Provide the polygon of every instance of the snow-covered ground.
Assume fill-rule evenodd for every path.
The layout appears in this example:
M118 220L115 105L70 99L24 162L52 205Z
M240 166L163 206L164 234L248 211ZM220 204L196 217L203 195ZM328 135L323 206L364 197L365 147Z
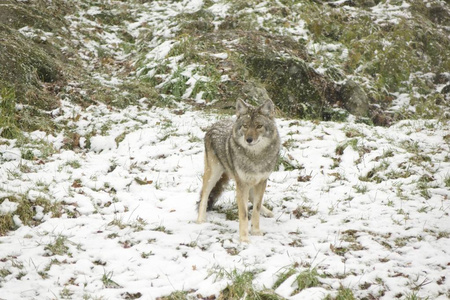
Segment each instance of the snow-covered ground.
M275 218L262 218L263 237L251 237L251 244L239 244L238 239L238 220L227 220L225 212L211 212L205 224L196 224L196 203L199 196L203 163L203 129L219 117L201 112L173 113L166 109L144 109L136 105L120 111L99 105L84 110L64 102L58 119L71 121L81 136L102 131L88 141L82 138L76 151L62 149L64 135L53 137L35 131L29 137L51 143L57 151L46 159L25 160L20 158L21 149L12 144L0 143L0 196L24 195L32 201L39 197L63 204L62 216L36 214L42 223L35 227L21 226L0 239L0 299L40 299L98 297L117 299L140 293L142 299L153 299L179 290L206 297L219 294L231 280L223 273L251 271L256 274L253 283L258 289L271 288L286 269L293 268L297 271L275 290L280 296L295 299L322 299L328 294L334 295L341 285L352 290L356 298L375 297L390 299L416 291L418 296L446 300L450 292L450 244L449 189L444 182L450 175L448 125L434 121L403 121L390 128L370 127L362 124L277 120L284 145L282 151L284 166L270 176L265 202L274 209ZM322 277L320 286L295 293L297 274L314 267ZM218 204L223 210L234 210L232 185ZM0 207L2 213L15 211L12 202L4 200ZM62 251L53 250L55 245L62 245ZM43 155L35 149L35 157Z

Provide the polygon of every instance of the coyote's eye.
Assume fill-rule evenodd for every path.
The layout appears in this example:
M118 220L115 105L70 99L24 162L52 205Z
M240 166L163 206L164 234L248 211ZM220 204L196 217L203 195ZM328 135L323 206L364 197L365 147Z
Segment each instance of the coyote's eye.
M258 129L260 129L264 126L260 124L259 124L255 127Z
M242 127L242 128L247 129L248 127L248 125L247 124L243 124Z

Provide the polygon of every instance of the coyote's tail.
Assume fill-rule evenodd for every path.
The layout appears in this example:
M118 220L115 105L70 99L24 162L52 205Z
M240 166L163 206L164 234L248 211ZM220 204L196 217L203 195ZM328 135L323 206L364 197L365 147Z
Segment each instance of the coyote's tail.
M208 211L212 210L214 205L223 191L225 187L229 180L229 178L224 172L221 177L217 182L211 191L208 197L207 207L207 211ZM197 204L198 207L200 203L200 200Z

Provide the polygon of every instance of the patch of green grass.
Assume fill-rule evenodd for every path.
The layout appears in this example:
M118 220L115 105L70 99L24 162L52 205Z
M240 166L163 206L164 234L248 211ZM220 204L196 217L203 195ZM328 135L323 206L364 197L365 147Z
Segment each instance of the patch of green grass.
M159 105L161 100L157 92L152 84L148 84L148 78L146 82L142 77L138 79L131 79L127 81L124 81L116 86L112 87L103 85L97 80L93 80L85 85L88 87L86 88L93 91L90 96L90 100L103 102L104 103L119 108L124 108L130 105L135 105L141 98L146 98L150 105Z
M3 236L11 230L15 229L16 227L16 226L13 220L13 216L11 213L7 213L0 216L0 236Z
M201 80L197 81L193 89L192 96L193 97L202 92L202 99L208 102L215 100L218 95L221 75L217 67L213 64L208 64L198 70L197 75L204 76L207 78L206 82Z
M53 202L43 197L38 197L33 201L29 200L26 195L11 196L5 197L0 198L0 204L7 200L17 204L17 207L15 211L5 214L0 216L0 235L5 235L8 231L16 229L16 225L13 218L14 216L18 216L18 217L23 224L27 226L34 226L40 224L40 220L34 219L36 212L36 207L41 207L44 215L50 215L53 217L60 217L62 214L63 208L61 203L57 202Z
M449 238L450 236L450 232L448 231L439 231L437 237L437 239L444 238Z
M445 176L444 179L444 183L446 187L450 187L450 174L449 174Z
M303 165L299 164L297 161L293 161L293 157L292 159L288 157L281 155L280 155L278 160L277 169L277 170L281 170L282 167L285 171L287 171L300 170L304 168Z
M307 218L313 216L317 214L318 210L313 208L310 206L303 204L298 206L297 207L292 213L297 219L303 218Z
M429 188L431 187L430 183L434 181L434 178L431 176L427 174L423 174L419 179L417 183L417 189L419 190L419 194L426 199L430 199L431 197L431 193L430 195Z
M66 255L70 254L69 252L69 248L67 245L68 241L67 237L63 236L57 236L54 242L49 244L44 247L44 250L46 250L48 256L61 255Z
M288 150L290 150L294 148L295 147L299 147L295 144L297 144L297 141L296 140L292 138L290 138L286 139L283 143L283 147L287 149Z
M386 178L391 179L407 178L415 174L416 173L411 166L413 166L409 163L402 163L399 165L399 169L396 170L392 170L386 173Z
M113 272L106 272L106 270L102 277L102 282L105 288L121 288L121 286L112 279L113 275Z
M255 293L252 282L255 274L253 272L247 271L240 273L236 269L227 274L232 281L221 293L220 299L241 299L245 295L250 296Z
M291 267L282 272L278 277L278 278L272 287L275 290L284 282L289 278L295 274L297 272L295 268L293 267Z
M8 269L4 268L0 269L0 278L4 279L8 276L12 274Z
M201 56L199 55L200 51L200 44L197 43L197 39L191 36L180 36L178 43L173 46L168 55L168 57L183 55L183 60L186 62L197 62L201 61Z
M348 140L338 145L335 150L336 155L341 155L343 154L345 149L349 146L351 146L353 150L358 151L358 146L357 148L358 143L358 139L354 138L349 140Z
M335 298L330 295L326 295L328 296L323 299L325 300L354 300L356 299L351 290L352 289L346 288L345 288L342 286L340 286L339 290L338 288L338 293Z
M72 297L74 293L74 292L69 289L66 287L64 287L60 292L59 294L62 300L63 299L72 299Z
M249 11L244 9L247 8L253 7L259 2L255 1L230 1L232 5L229 10L230 17L225 20L220 24L219 29L227 30L230 29L236 29L246 31L250 31L260 27L257 20L257 15L254 13L249 13Z
M341 256L345 256L345 254L351 249L347 248L349 247L337 246L330 244L330 250L337 255Z
M156 299L163 300L184 300L188 299L188 294L190 294L186 291L176 291L167 296L159 297Z
M161 89L161 92L165 94L169 94L173 96L176 100L181 100L181 98L186 91L188 87L187 82L189 78L187 76L183 75L184 69L180 67L176 70L175 70L173 74L171 79L167 82L164 85Z
M77 169L81 167L81 163L77 160L73 160L69 161L65 164L75 169Z
M426 213L431 210L433 209L429 206L423 206L417 210L418 212L422 213Z
M365 136L361 131L356 128L349 127L345 129L345 136L348 138L363 137Z
M405 295L404 296L402 299L407 300L427 300L431 298L427 297L422 297L418 296L418 292L414 291L415 292L410 292Z
M123 221L123 219L116 216L115 216L113 220L109 223L108 222L108 226L116 226L120 229L123 229L127 227L127 226Z
M15 111L15 106L16 98L14 89L10 88L2 88L0 91L0 137L11 139L16 139L21 137L21 133L18 127L16 122Z
M130 224L130 226L135 232L142 231L146 228L145 227L148 223L143 219L139 217L135 219L135 221Z
M198 35L199 32L204 33L213 31L215 27L213 23L214 17L213 13L205 9L208 4L206 2L204 8L192 13L184 13L180 14L176 17L178 21L182 35L191 36Z
M141 253L141 257L145 259L149 258L151 256L156 255L151 251L147 252L143 252Z
M375 158L376 161L380 160L378 159L383 159L391 157L395 156L394 155L394 151L391 149L384 149L382 155Z
M125 222L124 222L122 218L117 217L116 215L113 220L109 223L108 222L108 226L116 226L121 230L122 230L128 227L132 229L135 233L136 232L144 230L144 229L147 224L147 222L143 219L139 217L137 217L135 221ZM163 229L161 229L157 231L163 231Z
M387 160L383 160L375 167L371 170L364 176L360 176L359 179L360 181L381 183L384 179L382 172L386 170L390 165L390 164Z
M420 152L420 146L418 141L405 140L401 142L400 141L400 145L407 151L413 154L414 154L418 155Z
M191 143L198 143L202 142L202 138L198 137L192 133L190 131L188 134L189 137L188 142Z
M165 227L165 226L160 225L150 230L155 231L157 231L165 233L169 235L171 235L173 232Z
M406 246L410 238L408 237L399 237L394 240L395 246L400 248Z
M348 242L355 242L357 238L358 231L350 229L343 232L342 233L342 240Z
M358 193L364 194L368 192L368 188L367 185L357 185L353 187L356 191Z
M214 208L218 213L222 213L226 215L225 216L226 220L233 221L235 221L239 219L238 214L237 205L232 205L234 206L228 207L217 206Z
M323 119L324 121L343 122L347 121L348 115L349 117L349 112L346 110L339 108L328 107L324 107L322 113Z
M424 95L410 95L410 105L414 106L415 110L413 114L409 109L401 111L405 116L412 119L430 119L439 118L439 119L443 118L443 112L442 103L446 103L445 96L439 93L428 93Z
M32 151L33 150L27 149L23 149L21 152L21 158L25 160L32 160L34 159L34 155Z
M312 287L316 287L320 285L320 279L319 281L320 276L317 271L316 268L310 268L300 273L296 278L297 288L295 292L293 293L295 294L305 289Z
M343 288L345 287L341 286L338 291L338 295L336 296L335 300L354 300L356 299L353 294L352 290L348 288Z
M227 277L232 281L220 294L218 299L222 300L235 299L261 300L279 300L283 299L271 290L258 290L254 287L253 282L254 276L255 278L255 273L250 271L239 272L235 269L230 272L226 272Z

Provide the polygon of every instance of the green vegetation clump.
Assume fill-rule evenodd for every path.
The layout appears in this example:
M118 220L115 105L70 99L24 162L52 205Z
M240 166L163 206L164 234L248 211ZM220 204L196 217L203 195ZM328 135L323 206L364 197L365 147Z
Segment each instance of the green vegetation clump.
M20 130L18 128L16 123L15 112L15 102L16 98L15 95L14 90L6 88L2 88L0 91L0 136L4 138L11 139L17 138L20 134Z
M356 299L351 290L352 289L346 288L345 289L342 285L338 290L338 293L336 297L332 297L329 295L323 300L354 300Z
M255 275L253 272L248 271L242 272L238 272L236 269L227 274L231 281L231 282L220 294L218 299L222 300L231 299L242 299L244 298L250 300L279 300L284 299L278 295L270 290L257 290L252 283Z
M296 273L296 269L293 267L291 267L282 272L278 277L272 288L275 290L276 289L284 283L285 281Z
M319 279L319 275L316 269L314 267L313 269L309 269L304 271L297 276L296 280L297 286L298 286L297 291L301 291L308 288L313 287L319 286L320 282Z
M53 202L43 197L39 197L33 201L30 200L24 195L20 197L11 196L5 197L0 198L0 204L7 200L17 205L15 211L0 215L0 236L5 235L8 231L13 230L17 228L14 220L14 216L18 216L18 217L23 224L27 226L34 226L40 224L41 220L35 219L37 212L36 207L41 207L43 215L49 215L53 217L60 217L62 213L62 204L58 202Z

